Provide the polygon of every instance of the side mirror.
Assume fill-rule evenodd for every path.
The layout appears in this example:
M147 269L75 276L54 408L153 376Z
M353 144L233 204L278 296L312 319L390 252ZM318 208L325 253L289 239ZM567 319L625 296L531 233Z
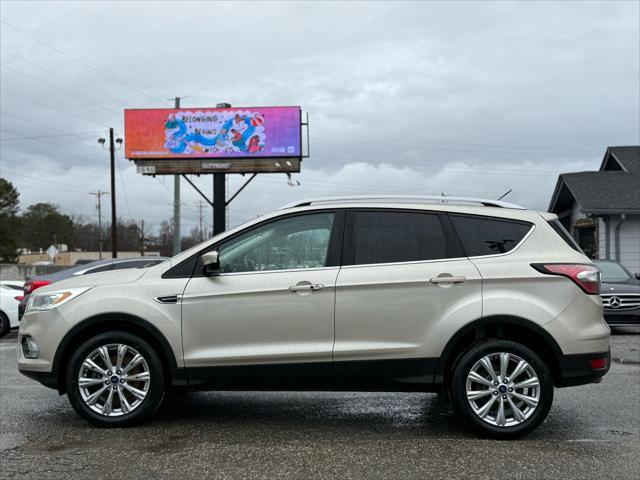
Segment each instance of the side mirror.
M215 275L219 274L220 269L219 256L219 251L212 251L205 253L201 256L203 267L203 271L205 275Z
M635 278L638 280L640 280L640 273L635 273Z

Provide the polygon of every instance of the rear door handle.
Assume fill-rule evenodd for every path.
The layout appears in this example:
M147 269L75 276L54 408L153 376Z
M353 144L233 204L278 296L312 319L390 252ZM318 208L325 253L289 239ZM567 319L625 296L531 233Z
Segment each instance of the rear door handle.
M316 291L324 289L325 286L322 284L305 284L301 285L290 286L288 291L295 293L295 292L308 291Z
M443 276L439 277L434 277L430 278L429 282L433 284L450 284L463 283L466 281L466 277L462 276Z

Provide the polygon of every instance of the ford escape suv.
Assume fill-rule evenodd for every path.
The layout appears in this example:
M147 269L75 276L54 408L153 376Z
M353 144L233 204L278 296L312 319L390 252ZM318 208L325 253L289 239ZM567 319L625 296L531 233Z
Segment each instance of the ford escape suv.
M302 201L217 236L154 267L100 273L66 280L40 289L32 294L20 326L17 353L20 372L64 393L80 416L99 426L126 426L140 423L154 414L167 390L304 390L438 392L449 394L455 408L481 434L499 438L513 438L530 432L546 419L556 388L598 382L609 370L609 329L603 319L599 272L552 215L496 201L437 197L353 197Z

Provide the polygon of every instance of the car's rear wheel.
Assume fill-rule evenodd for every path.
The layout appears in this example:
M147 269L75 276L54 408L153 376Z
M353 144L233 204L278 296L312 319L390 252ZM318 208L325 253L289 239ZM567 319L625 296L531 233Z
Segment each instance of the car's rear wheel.
M162 363L154 348L138 336L124 332L116 331L100 334L87 340L74 352L70 360L66 381L66 388L71 404L78 413L93 424L104 427L132 426L148 419L158 408L164 396L164 377Z
M7 334L10 330L10 321L8 317L3 313L5 312L0 312L0 338L1 338L7 335Z
M494 438L508 439L522 436L537 428L545 419L550 409L553 399L553 382L549 369L539 356L522 344L504 340L489 340L473 346L461 356L454 368L452 386L453 403L457 411L464 415L471 425L482 434Z

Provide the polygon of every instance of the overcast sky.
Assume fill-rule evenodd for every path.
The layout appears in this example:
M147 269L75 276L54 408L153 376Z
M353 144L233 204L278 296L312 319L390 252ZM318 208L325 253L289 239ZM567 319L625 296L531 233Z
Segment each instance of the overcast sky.
M332 3L66 2L1 2L0 174L14 183L21 193L21 208L37 202L54 202L69 214L97 216L92 190L109 190L109 155L96 141L111 125L123 136L123 109L172 107L174 95L183 96L182 107L204 107L227 101L234 106L300 105L310 116L311 157L303 161L301 173L293 176L302 185L290 188L284 175L260 175L229 207L232 226L296 199L329 195L384 194L446 194L495 198L513 188L507 200L537 209L546 209L559 172L597 169L607 145L640 145L640 2L525 3L489 2ZM142 177L119 151L117 191L118 215L156 225L172 216L173 177ZM198 223L198 194L183 181L183 235ZM207 192L211 193L211 176L194 180ZM233 174L229 186L232 193L244 179ZM105 218L109 215L109 197L103 197ZM205 209L205 220L211 225L211 209Z

